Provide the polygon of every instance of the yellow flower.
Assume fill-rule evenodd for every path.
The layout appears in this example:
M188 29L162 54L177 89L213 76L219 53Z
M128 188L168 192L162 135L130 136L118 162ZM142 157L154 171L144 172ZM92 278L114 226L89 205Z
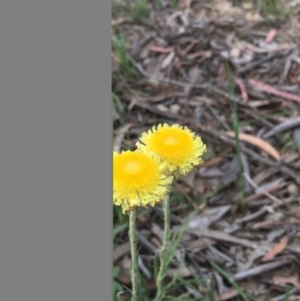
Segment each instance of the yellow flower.
M140 142L137 142L137 147L140 151L153 153L159 156L160 160L167 163L170 171L177 177L181 174L185 175L194 167L202 163L203 162L201 157L206 150L206 147L199 136L192 132L187 127L183 127L176 124L172 126L166 124L162 125L161 124L156 128L154 127L146 133L143 133L140 139Z
M153 206L164 198L169 191L170 185L172 181L172 177L165 174L166 165L160 162L160 160L154 155L144 153L137 150L135 151L124 151L120 154L115 152L113 154L113 203L116 205L122 206L124 213L131 210L135 207L142 206L146 208L149 205Z

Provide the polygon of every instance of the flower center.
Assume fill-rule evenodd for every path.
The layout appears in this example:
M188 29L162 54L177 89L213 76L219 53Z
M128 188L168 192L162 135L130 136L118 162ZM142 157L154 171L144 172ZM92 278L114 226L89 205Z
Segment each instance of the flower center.
M113 167L114 171L114 186L116 190L125 194L145 191L152 190L159 184L161 175L159 168L159 163L155 160L146 154L138 152L128 152L116 155L114 158L114 163Z
M166 145L176 145L178 143L178 139L177 139L174 137L168 136L170 137L166 137L165 142Z
M141 166L138 162L130 160L130 161L125 162L124 166L124 170L129 173L133 174L139 172L141 170Z
M167 162L178 166L187 160L195 151L193 136L186 131L180 129L174 128L163 128L148 137L147 142L147 148L157 154Z

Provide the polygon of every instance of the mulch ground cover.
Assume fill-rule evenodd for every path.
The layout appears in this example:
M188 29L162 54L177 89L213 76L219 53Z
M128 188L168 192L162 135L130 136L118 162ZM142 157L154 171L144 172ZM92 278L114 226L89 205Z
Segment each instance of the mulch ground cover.
M132 17L125 8L113 13L112 22L112 35L116 42L112 48L112 75L114 138L114 151L133 149L141 133L159 123L186 125L201 136L208 150L204 157L204 163L187 177L180 178L174 185L171 196L172 230L174 235L184 229L176 255L168 272L170 278L176 274L186 280L196 277L203 280L192 287L182 284L170 293L177 298L189 297L199 301L209 291L213 292L215 300L244 300L232 280L243 290L250 300L285 300L286 286L290 287L290 300L300 300L300 37L300 11L296 6L290 10L288 16L273 17L263 15L261 8L251 2L217 0L209 4L205 1L182 0L172 6L173 1L147 2L149 13L147 18ZM161 204L149 210L140 212L137 220L139 244L139 266L147 296L155 294L154 263L157 253L162 243L163 224ZM114 226L120 229L114 239L114 265L121 269L115 280L124 287L130 289L129 263L130 249L126 227L120 228L120 217L115 209ZM125 301L129 294L123 292L122 296Z

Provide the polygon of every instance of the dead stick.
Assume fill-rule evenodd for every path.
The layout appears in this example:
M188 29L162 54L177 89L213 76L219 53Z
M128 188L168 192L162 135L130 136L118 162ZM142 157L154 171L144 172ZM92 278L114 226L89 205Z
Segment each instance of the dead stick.
M291 262L289 261L282 261L278 262L274 262L261 265L258 266L254 268L238 273L233 276L233 279L236 281L240 281L246 278L255 276L273 270L277 268L285 265Z

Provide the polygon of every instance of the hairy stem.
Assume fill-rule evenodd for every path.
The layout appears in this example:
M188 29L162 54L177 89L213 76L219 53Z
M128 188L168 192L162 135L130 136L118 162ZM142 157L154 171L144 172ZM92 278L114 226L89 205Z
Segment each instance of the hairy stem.
M170 206L169 195L167 195L164 200L163 202L164 222L164 234L163 245L160 254L160 267L159 272L157 278L157 288L156 301L160 301L162 300L164 295L163 288L163 281L165 277L168 267L169 263L168 252L169 248L170 230Z
M131 274L132 290L132 297L131 301L138 301L138 283L139 279L138 270L138 262L137 245L136 224L136 209L135 209L130 212L129 223L129 234L131 250L131 261L130 270Z
M169 195L167 195L164 200L163 202L164 220L164 237L163 244L166 248L167 247L169 242L170 236L170 202Z

